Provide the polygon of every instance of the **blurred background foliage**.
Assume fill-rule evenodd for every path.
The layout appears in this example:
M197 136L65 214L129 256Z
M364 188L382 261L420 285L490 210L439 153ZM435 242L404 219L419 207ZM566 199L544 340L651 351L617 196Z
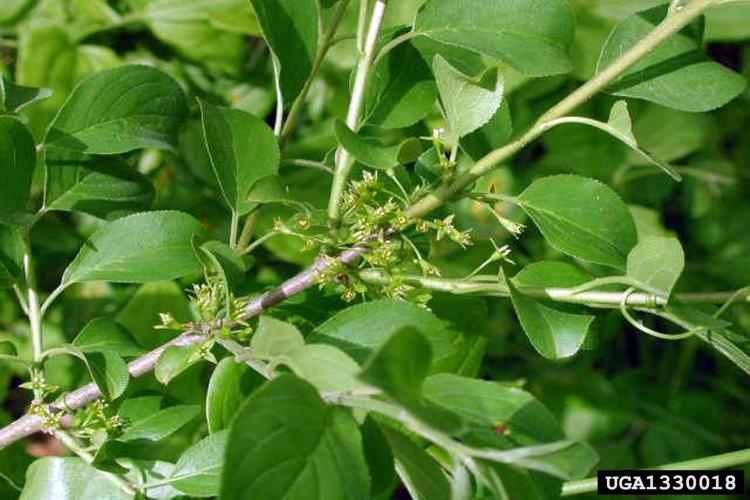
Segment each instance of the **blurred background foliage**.
M570 438L590 441L600 453L602 468L632 468L694 458L746 445L750 440L750 406L745 375L694 338L670 343L637 334L615 312L599 314L584 352L568 362L554 363L539 357L522 333L507 299L435 295L429 305L439 316L486 337L487 352L480 372L485 378L523 383L558 416ZM685 179L679 184L644 164L621 143L591 127L572 125L556 129L481 182L499 192L516 193L537 177L566 171L597 178L614 187L632 207L640 233L679 235L688 261L677 291L737 290L750 282L750 90L718 111L704 114L686 113L639 100L628 100L638 143L679 168ZM98 71L129 63L149 63L171 74L188 93L254 113L272 123L275 103L271 62L248 1L239 0L0 0L0 74L20 84L51 89L53 96L23 113L38 138L78 81ZM511 131L521 131L538 115L594 73L599 51L613 26L633 12L661 3L653 0L573 0L578 25L572 49L573 73L530 80L508 68L505 74L507 99L496 119L500 124L474 140L475 158L506 141ZM48 346L67 342L92 318L109 314L129 328L144 348L156 347L170 336L153 328L160 312L167 311L184 322L193 315L184 291L191 279L175 283L151 283L139 287L90 282L74 286L48 315L45 331ZM195 99L191 99L191 116L176 151L145 150L122 156L129 166L150 177L155 187L154 208L174 208L192 213L217 232L228 232L228 219L207 162ZM332 49L313 87L300 125L284 155L324 162L336 144L332 123L346 114L357 14L354 2L337 32L344 38ZM490 253L489 237L511 246L517 266L547 258L565 259L549 247L533 227L516 240L480 204L467 200L451 205L459 227L472 228L477 244L466 251L450 245L432 247L430 257L448 277L466 275ZM42 220L33 234L42 289L51 290L82 242L102 221L83 214L54 213ZM750 2L736 2L713 9L705 21L705 40L711 57L750 78ZM251 293L290 275L315 257L295 239L281 236L268 241L258 253L243 292ZM346 305L335 296L314 290L283 305L277 314L290 318L307 330ZM206 395L206 366L196 366L165 388L149 377L133 380L128 391L148 389L187 403L201 403ZM331 177L317 170L287 164L280 170L294 197L324 209ZM429 136L442 122L432 98L413 115L391 117L399 126L389 128L394 137ZM0 335L29 350L27 324L10 291L0 291ZM1 424L21 415L27 403L17 387L20 373L5 365L0 368ZM0 472L18 484L30 454L47 453L32 445L18 444L0 454ZM53 359L47 369L51 382L70 389L87 380L84 371L67 357ZM391 1L385 25L394 31L412 22L421 0ZM192 432L188 427L155 450L142 451L165 459L182 448ZM604 121L615 99L602 94L577 112ZM426 64L419 56L430 52L416 41L392 57L411 57L414 65ZM262 211L259 234L291 210L281 207ZM730 308L731 320L750 330L750 307L739 305ZM461 64L477 73L487 61L464 58ZM413 101L435 92L429 79L420 93L403 97ZM0 480L0 498L11 498L17 493ZM524 214L511 208L513 220L524 221Z

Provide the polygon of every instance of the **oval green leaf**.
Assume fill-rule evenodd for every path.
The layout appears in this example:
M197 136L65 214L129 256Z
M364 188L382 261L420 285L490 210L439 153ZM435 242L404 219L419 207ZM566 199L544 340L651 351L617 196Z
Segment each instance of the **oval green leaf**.
M168 479L174 488L187 495L195 497L209 497L218 495L224 459L224 453L227 446L228 431L221 431L206 437L194 444L181 455Z
M223 359L218 363L211 376L207 390L206 409L206 416L209 432L215 433L228 427L242 401L242 391L241 382L243 374L247 369L246 365L237 363L232 357Z
M342 120L337 120L335 124L335 131L336 137L345 150L351 154L358 161L372 168L387 170L397 166L415 161L422 152L421 144L418 139L411 138L393 146L385 146L373 140L365 138L354 132Z
M45 207L51 210L57 210L87 213L100 218L111 219L148 209L152 204L155 194L154 187L149 179L122 161L108 157L86 155L76 151L58 148L52 148L45 151L44 157L46 170L45 183Z
M152 67L141 65L128 65L100 72L83 80L73 91L49 127L44 141L47 147L61 147L91 154L112 154L121 153L144 147L170 148L176 143L178 128L187 116L187 106L185 97L179 86L170 76Z
M577 353L583 344L589 331L589 328L595 317L591 315L576 314L561 310L525 295L509 284L512 302L517 316L523 330L536 350L547 359L562 359L570 357Z
M318 50L319 32L319 7L316 0L250 0L255 12L258 23L278 65L278 80L277 84L281 91L285 107L289 106L299 93L311 73Z
M686 27L676 35L665 41L627 70L609 88L609 92L619 96L639 98L679 110L693 112L704 112L720 107L743 92L747 84L743 77L705 56L701 51L703 24L702 20ZM668 5L664 4L635 14L621 22L610 35L599 59L597 71L605 69L630 48L640 41L667 17Z
M567 47L573 41L574 23L573 11L567 1L559 0L477 0L457 2L453 0L429 0L420 12L415 23L414 30L438 41L476 51L499 59L528 76L543 76L567 72L572 68L567 53Z
M34 141L29 131L21 122L9 116L0 116L0 223L15 225L23 223L26 218L26 207L29 201L32 180L36 163L36 151Z
M78 457L45 457L34 462L27 471L26 482L19 500L55 499L72 500L94 498L98 500L131 500L133 496L126 493L121 489L113 486L112 482L102 473Z
M318 500L333 499L364 500L369 498L369 477L362 447L361 435L354 419L347 411L326 405L314 387L294 376L285 374L267 383L248 398L231 426L222 479L221 499L246 500L261 498L306 498Z
M664 297L669 297L674 286L682 272L685 264L684 252L678 239L673 237L650 236L640 241L630 252L627 259L627 276L644 285L646 289L657 293Z
M498 71L497 67L490 68L477 77L469 77L448 63L439 53L433 61L433 68L439 92L442 109L451 132L456 138L461 138L483 126L489 122L501 105L504 94L504 82Z
M119 282L134 283L174 279L201 270L201 265L193 250L192 239L194 235L204 236L205 231L199 221L187 214L174 211L156 211L136 214L105 224L91 236L65 271L62 282L63 287L75 282L95 281L99 280Z
M624 269L627 255L636 242L637 238L635 224L627 206L611 188L596 180L573 175L558 175L543 178L531 184L518 198L518 202L536 224L551 246L564 253L585 261Z
M231 209L239 214L249 210L250 204L245 200L254 183L263 178L277 173L279 161L279 148L272 130L260 119L249 113L234 109L214 106L204 101L199 101L205 140L212 168L217 179L224 198Z

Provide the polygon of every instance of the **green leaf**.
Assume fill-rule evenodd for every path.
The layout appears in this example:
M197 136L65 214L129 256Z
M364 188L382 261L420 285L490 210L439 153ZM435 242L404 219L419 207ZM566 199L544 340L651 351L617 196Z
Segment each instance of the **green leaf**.
M108 318L100 317L92 320L82 329L71 344L83 353L106 352L112 352L117 353L122 356L137 356L143 353L142 349L136 345L129 331L119 323Z
M629 209L634 219L636 226L639 241L651 236L671 236L673 233L665 228L661 220L661 215L658 211L638 205L629 205Z
M28 469L26 483L20 497L21 500L37 500L44 499L67 500L80 500L92 498L99 500L131 500L132 496L112 484L109 478L78 457L45 457L34 462Z
M171 346L164 350L161 355L154 370L155 377L161 383L166 385L188 368L198 361L195 356L196 350L196 346Z
M75 84L77 59L78 53L75 45L70 39L63 26L46 23L32 24L20 32L16 77L18 83L27 86L49 88L52 92L52 97L25 111L25 115L29 117L29 126L37 139L43 135L47 126Z
M638 159L654 165L661 169L675 180L680 181L681 177L677 171L669 164L646 151L639 146L633 134L631 118L628 112L626 101L618 101L612 107L608 121L606 123L584 117L577 117L573 116L560 118L547 123L547 129L561 124L570 123L581 124L591 126L603 131L609 134L630 148L635 154Z
M746 1L735 1L714 5L706 14L706 30L705 39L712 42L721 41L725 42L734 41L739 41L750 38L750 27L746 21L750 13L750 4Z
M416 500L449 500L451 488L447 477L437 462L425 451L412 442L409 438L397 431L386 427L384 431L392 449L397 465L397 472L412 498Z
M311 385L291 375L281 375L266 384L249 397L232 424L223 472L221 498L241 500L260 498L303 498L312 500L341 499L368 499L370 488L367 466L364 459L360 434L355 421L346 411L326 405Z
M467 75L474 76L478 75L486 69L486 65L481 54L464 48L459 46L443 43L433 39L425 37L415 37L409 41L421 54L428 66L432 66L434 60L436 55L442 56L448 63L459 71Z
M279 161L279 148L272 130L261 120L253 115L236 109L216 107L204 101L199 101L205 139L212 167L216 176L222 193L230 209L238 213L245 213L250 207L246 199L249 192L255 182L277 172Z
M76 82L90 75L103 71L115 68L124 64L124 62L112 48L96 45L79 45L76 49L77 54L76 63Z
M479 76L472 78L467 76L452 66L441 55L436 55L433 64L433 68L439 92L442 109L451 132L458 138L464 137L488 123L498 110L502 102L504 94L504 84L497 67L489 68Z
M431 360L431 350L430 345L423 335L414 329L407 328L398 331L376 352L363 368L360 378L369 384L380 388L387 394L397 401L407 403L419 400L422 390L422 384L427 375Z
M51 97L52 93L49 89L18 85L0 76L0 106L7 112L18 113L24 108Z
M201 413L201 407L193 405L179 405L160 409L161 397L148 396L129 399L122 404L119 414L130 422L118 440L125 442L139 440L158 441L174 433L191 421Z
M750 339L747 334L735 332L729 329L730 323L700 310L693 306L678 304L670 304L666 309L672 320L687 330L696 329L696 335L703 341L725 357L750 376Z
M183 127L180 135L179 150L180 156L184 158L185 164L189 171L203 183L215 188L219 188L210 160L204 138L202 123L199 119L191 120Z
M627 259L627 276L644 285L647 290L657 293L664 298L668 298L684 267L685 259L682 247L678 239L670 237L651 236L639 242L630 252Z
M236 25L247 21L246 30L257 28L246 0L151 0L142 3L142 8L132 14L143 20L158 39L174 48L186 58L206 66L212 70L235 75L239 73L247 51L245 40L236 31Z
M278 359L277 362L286 365L298 376L304 379L321 391L344 391L353 389L362 386L361 382L357 379L357 375L360 371L360 366L348 355L334 346L322 344L310 344L293 351Z
M628 111L628 104L624 101L618 101L612 105L606 125L603 130L618 139L634 151L636 155L647 162L657 166L678 182L681 178L679 173L669 164L653 155L639 146L633 134L633 124Z
M174 211L156 211L136 214L105 224L90 237L63 275L63 287L75 282L103 280L110 281L132 283L174 279L199 270L201 266L193 251L192 242L193 235L203 235L205 231L199 222L190 215Z
M246 0L213 0L208 2L207 11L210 23L217 28L224 30L248 35L257 36L261 36L261 31L254 12L251 3Z
M607 123L610 127L628 140L635 144L636 140L632 130L632 121L628 110L627 101L621 100L616 102L612 107L610 113Z
M716 328L709 330L700 330L695 334L701 339L723 355L750 376L750 343L747 334L739 333L733 331L726 328L720 329Z
M708 111L720 107L744 91L747 82L743 77L706 57L700 50L704 23L700 21L690 25L664 42L623 73L609 88L609 92L619 96L640 98L683 111L698 112ZM602 71L613 63L619 56L641 40L666 17L668 6L664 4L632 15L617 26L609 37L598 62L598 71Z
M174 488L187 495L194 497L209 497L218 495L224 459L224 453L227 447L228 431L220 431L204 438L187 449L180 457L170 475L167 479Z
M591 315L574 314L547 305L542 302L525 295L509 284L513 306L522 328L533 346L541 355L548 359L562 359L575 355L580 349L588 333L591 322L596 318Z
M140 65L128 65L98 73L82 81L73 91L50 126L45 138L46 147L59 147L92 154L112 154L121 153L144 147L171 148L176 142L178 129L187 115L187 104L179 85L170 77L157 69ZM91 113L92 108L98 112Z
M371 499L388 499L399 483L395 471L395 462L391 448L383 431L370 414L365 419L360 429L362 434L363 447L371 479Z
M578 286L592 280L593 276L587 272L569 263L556 261L540 261L529 264L525 267L511 279L512 283L519 289L526 288L570 288Z
M369 84L366 91L364 123L388 129L407 127L421 120L432 111L437 94L437 88L430 68L416 48L411 43L403 43L386 54L372 70Z
M289 107L300 91L311 73L318 50L319 32L319 8L316 0L250 0L265 38L279 67L278 84L281 90L285 107Z
M25 244L17 228L0 224L0 288L12 285L20 280L22 276L23 264L23 256L25 252Z
M36 151L34 141L30 133L21 122L9 116L0 116L0 223L15 225L23 223L26 218L26 211L29 201L32 180L36 163Z
M251 339L250 347L254 355L264 359L272 359L289 353L304 346L304 339L299 331L295 326L266 315L262 315L259 320L258 326L256 331Z
M574 19L571 7L564 0L476 0L456 2L452 0L429 0L420 12L415 23L414 30L438 41L476 51L499 59L524 74L530 76L543 76L567 72L572 68L567 55L567 49L573 38Z
M18 19L28 12L28 10L34 6L34 0L6 0L3 4L3 10L0 14L0 25L4 26L11 25L18 21Z
M513 134L513 127L508 103L504 101L495 114L486 124L478 129L462 138L460 143L463 150L475 161L479 159L492 151L501 147L509 141Z
M0 355L9 356L17 356L18 352L15 344L9 341L4 340L0 342Z
M526 444L557 441L564 437L562 430L552 413L548 410L529 393L518 388L496 382L474 379L448 374L439 374L428 377L423 386L424 398L431 403L460 416L463 421L461 439L470 446L506 449L517 446L519 442Z
M635 118L633 125L634 132L640 146L654 156L665 161L671 161L678 160L701 150L706 144L709 136L713 130L713 122L710 115L698 113L683 112L649 103L645 105ZM633 154L635 163L642 161L642 156ZM663 132L669 130L669 135Z
M206 416L209 432L214 433L229 427L230 423L242 401L242 377L247 369L246 365L237 363L232 357L222 359L217 365L212 374L208 384L206 404Z
M111 351L105 351L101 352L92 352L84 354L87 366L92 379L99 388L105 398L110 401L115 399L121 395L126 389L130 379L130 375L126 364L120 355Z
M612 189L596 180L572 175L558 175L543 178L531 184L518 198L520 205L536 224L551 246L562 252L582 260L624 269L627 255L636 242L636 232L635 225L626 205Z
M456 353L454 344L457 334L446 329L445 325L433 314L413 303L396 300L380 300L353 306L343 310L316 328L307 341L313 343L326 343L338 347L362 365L375 352L381 348L394 333L405 328L412 328L422 334L430 343L435 363L450 357Z
M335 129L336 138L346 151L350 153L356 160L372 168L387 170L402 164L414 162L422 152L420 140L414 138L408 139L395 146L385 146L373 140L365 138L354 132L341 120L336 120Z
M154 187L149 179L120 160L109 157L100 157L83 154L76 151L58 148L46 149L44 156L46 169L45 184L45 207L51 210L56 210L87 213L97 217L113 219L150 208L155 196Z
M522 468L499 463L481 461L481 469L484 475L490 477L487 486L497 497L520 498L532 500L545 500L559 498L562 481L545 474Z
M247 196L246 201L256 204L265 204L276 203L293 205L297 203L290 196L288 192L288 188L281 177L277 175L271 175L260 179L254 183Z

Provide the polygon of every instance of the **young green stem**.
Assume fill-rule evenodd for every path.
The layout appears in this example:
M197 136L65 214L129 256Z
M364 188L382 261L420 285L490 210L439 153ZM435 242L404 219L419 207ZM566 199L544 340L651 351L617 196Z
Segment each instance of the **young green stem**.
M579 291L574 288L533 288L523 287L519 289L526 295L558 302L582 304L595 307L618 308L625 298L625 305L649 309L662 306L667 302L663 298L647 292L588 291ZM492 281L483 280L481 276L470 279L462 279L427 277L416 275L398 275L397 277L406 285L460 295L471 294L504 297L510 297L510 291L505 283L499 282L495 276ZM697 294L691 293L675 294L674 299L679 302L694 303L722 304L729 298L735 296L737 292L715 292ZM382 285L389 284L394 277L378 269L367 269L360 271L359 276L364 282Z
M674 463L649 468L646 470L711 470L722 469L750 463L750 448L746 449L702 458ZM563 484L562 491L562 496L571 496L581 494L597 492L597 478L593 477L585 479L573 481L569 481Z
M251 211L247 216L236 247L237 251L240 252L250 244L260 213L260 205Z
M333 175L333 171L329 166L324 163L316 161L304 159L282 159L281 162L284 163L297 166L314 169L324 172L330 175Z
M678 32L718 0L695 0L663 20L658 26L609 66L577 89L541 116L530 129L513 142L491 152L479 160L467 171L451 182L445 184L407 209L406 215L413 218L420 218L449 200L504 161L509 159L534 140L543 134L550 122L565 115L597 94L620 76L629 68L652 51L671 36Z
M346 123L349 128L356 131L358 129L372 68L376 47L387 5L387 0L376 0L371 14L363 51L360 55L356 71L352 94L346 119ZM334 227L338 225L340 217L340 203L354 160L345 149L339 148L336 155L336 166L329 200L328 215Z
M387 54L400 45L412 39L422 35L422 33L417 32L413 31L409 31L398 36L383 45L383 46L378 52L373 64L376 66Z
M234 250L237 246L237 241L239 226L239 214L233 209L231 215L230 225L229 246Z
M32 359L33 363L31 369L32 377L36 378L43 375L43 368L42 364L43 356L42 315L37 289L36 278L33 259L31 253L31 245L28 233L26 236L26 249L23 259L23 263L24 275L27 287L27 307L30 330L32 349ZM38 402L42 403L43 395L40 391L34 389L34 399Z
M251 253L255 249L266 241L279 234L278 232L274 231L270 231L265 234L253 242L242 248L239 253L241 255L245 255Z
M46 299L43 303L41 307L41 316L44 317L48 309L59 295L66 289L67 285L61 284L56 288L52 292Z
M279 136L279 146L283 149L296 126L298 122L305 104L306 99L314 80L318 73L327 53L333 44L334 37L349 4L350 0L341 0L334 15L330 25L320 41L318 51L311 72L304 85L300 93L295 100L292 106Z

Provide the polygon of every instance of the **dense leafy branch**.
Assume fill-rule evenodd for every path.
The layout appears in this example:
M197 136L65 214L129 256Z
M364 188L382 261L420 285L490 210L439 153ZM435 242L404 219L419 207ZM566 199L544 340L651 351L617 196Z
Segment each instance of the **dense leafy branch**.
M542 115L532 127L518 139L484 157L450 184L439 187L406 210L406 216L417 220L451 199L499 164L517 153L546 130L548 122L558 119L593 96L640 59L707 9L714 0L695 0L671 16L609 67ZM351 265L369 250L366 243L347 250L334 259L326 257L276 288L250 301L244 308L240 319L244 321L251 319L288 298L316 285L322 273L336 265ZM363 53L358 64L352 100L347 118L347 126L356 127L359 121L368 77L375 53L375 46L387 2L377 1L372 12ZM173 345L187 345L203 341L217 328L233 325L220 319L216 324L196 324L192 330L129 364L130 375L137 378L153 369L164 350ZM578 294L561 291L540 292L555 300L596 305L619 305L623 293L595 292ZM27 415L0 431L0 445L5 446L43 429L45 422L43 418L33 415ZM63 403L51 406L51 410L78 409L102 396L96 384L90 384L64 397ZM337 170L331 197L332 207L336 207L354 160L342 149L337 158ZM416 281L421 285L452 291L467 290L482 292L495 292L485 284L422 278ZM630 294L626 303L636 305L659 303L652 295L642 294ZM39 322L37 295L29 288L30 316ZM707 301L724 301L729 297L725 293L709 296ZM35 346L41 356L42 349L40 340ZM378 279L377 273L370 273L370 279ZM336 208L331 214L335 220L337 212ZM498 293L507 293L507 288Z
M231 108L213 104L217 97L237 103L211 71L179 70L182 86L160 68L116 63L67 89L71 95L32 116L33 133L16 116L22 108L49 99L49 92L0 79L0 287L11 288L28 320L30 356L19 355L11 342L0 342L0 358L28 371L32 400L27 413L0 430L0 451L41 430L53 433L77 457L38 460L29 468L23 496L47 496L52 469L79 495L116 486L115 499L156 494L245 498L307 495L314 485L324 498L383 497L401 481L415 498L470 498L476 490L507 498L506 486L535 489L537 477L550 482L552 495L569 495L593 491L593 481L585 478L598 458L586 442L569 439L553 416L517 384L477 380L486 340L456 327L432 307L432 293L507 298L535 352L550 360L568 359L588 346L595 309L615 309L633 329L667 341L697 337L750 374L746 342L725 319L730 305L750 300L750 291L673 293L685 265L685 252L677 237L636 219L620 196L599 180L568 174L538 178L517 195L497 183L496 169L558 126L586 128L626 146L639 166L656 167L678 181L684 175L730 187L732 179L684 165L674 167L639 142L625 99L613 103L607 122L569 114L603 91L691 112L714 110L745 90L745 79L701 54L702 14L719 0L676 2L636 14L618 24L607 39L594 75L514 136L505 97L514 82L504 71L510 68L531 79L570 71L567 53L574 31L572 10L565 0L478 1L456 13L450 0L429 0L409 27L387 27L388 0L359 0L356 61L345 121L335 120L328 132L337 144L321 161L306 159L305 145L282 157L316 94L318 75L346 23L350 0L258 0L182 6L167 0L117 10L102 2L91 21L66 33L47 28L53 47L73 46L74 56L99 49L75 45L97 33L148 30L187 58L223 72L232 56L244 57L242 35L262 35L268 47L275 89ZM171 283L178 278L192 284L191 304L178 319L160 309L162 340L135 343L125 326L109 318L93 318L70 343L54 342L42 324L74 287L94 282ZM452 201L468 204L518 238L525 228L514 215L528 216L551 248L583 265L561 260L534 262L508 277L511 249L494 243L479 267L443 278L427 251L451 242L465 250L475 242L455 213L427 216ZM126 394L130 380L151 373L164 386L201 361L215 362L206 402L207 435L183 451L176 464L146 465L123 450L143 440L157 441L179 430L202 410L193 404L162 407L162 398ZM185 161L223 207L226 241L215 240L205 223L182 211L154 210L153 159ZM45 301L41 296L31 235L55 211L82 213L99 219ZM249 287L244 279L259 247L279 244L277 240L300 240L304 249L319 252L311 265L277 286L275 274ZM386 298L343 309L304 335L294 323L309 320L291 313L302 293L316 286L338 290L346 303L361 297ZM305 196L292 196L279 170L284 163L300 174L332 175L326 214ZM60 397L48 361L70 356L93 382ZM663 467L720 468L748 462L745 450ZM676 391L694 353L694 343L684 342L672 391ZM284 481L265 480L278 463L302 463L302 470L284 471ZM43 177L41 208L31 213L35 180ZM172 24L191 24L196 37L175 37ZM200 41L221 36L227 43L216 53ZM439 124L428 137L412 137L419 124ZM182 90L198 88L197 107L191 108ZM372 463L372 447L384 450L385 467ZM628 179L629 163L614 173L615 185ZM25 37L12 49L30 57ZM277 109L273 131L261 117L273 113ZM462 308L477 299L451 297ZM45 176L34 175L36 164L44 165ZM715 86L701 95L701 81Z

